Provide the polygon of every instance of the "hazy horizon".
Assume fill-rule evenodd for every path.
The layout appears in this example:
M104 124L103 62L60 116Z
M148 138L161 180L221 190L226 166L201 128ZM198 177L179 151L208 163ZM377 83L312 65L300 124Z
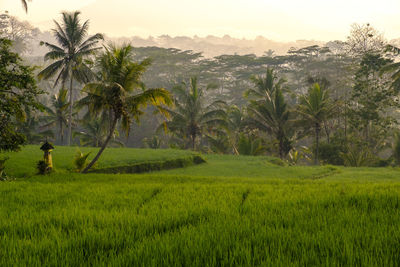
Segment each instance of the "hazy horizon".
M350 31L350 25L354 23L369 23L384 34L387 39L395 39L400 37L400 22L397 18L396 13L400 12L400 2L393 0L383 0L378 3L370 0L366 1L355 0L351 1L340 0L323 2L315 0L296 1L290 0L276 1L246 0L221 0L214 4L211 0L197 1L171 0L170 1L150 0L144 3L136 0L74 0L66 1L36 0L28 2L29 8L28 14L24 13L21 3L15 0L0 0L0 12L7 10L11 14L29 22L43 30L48 30L54 27L53 19L60 20L60 12L78 10L82 12L82 20L90 19L90 33L100 32L112 37L125 37L138 36L145 38L152 36L168 35L173 37L178 36L194 36L205 37L211 35L220 37L227 35L236 38L255 39L258 35L271 40L282 42L289 42L297 40L315 40L319 41L344 40Z

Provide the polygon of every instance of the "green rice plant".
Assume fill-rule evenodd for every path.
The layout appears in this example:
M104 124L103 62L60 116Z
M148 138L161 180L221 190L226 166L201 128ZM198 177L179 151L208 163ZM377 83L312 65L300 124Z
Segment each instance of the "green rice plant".
M75 171L80 172L87 166L88 162L88 156L92 153L90 152L83 154L79 149L75 155L73 162L75 167Z

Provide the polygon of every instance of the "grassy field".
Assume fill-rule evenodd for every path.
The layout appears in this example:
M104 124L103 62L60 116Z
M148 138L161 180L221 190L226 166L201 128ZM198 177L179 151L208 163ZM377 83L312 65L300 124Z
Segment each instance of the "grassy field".
M76 148L59 148L54 151L57 172L47 176L33 176L35 163L41 155L31 146L24 151L12 156L8 170L9 174L19 177L16 181L0 183L0 266L41 266L46 265L69 266L93 265L130 266L384 266L400 266L400 170L392 168L345 168L328 166L314 167L283 167L272 164L269 157L222 156L214 155L205 156L207 163L190 167L146 174L80 174L67 172L72 168L72 157ZM187 151L122 149L118 152L109 150L99 165L106 166L134 160L138 161L185 156Z

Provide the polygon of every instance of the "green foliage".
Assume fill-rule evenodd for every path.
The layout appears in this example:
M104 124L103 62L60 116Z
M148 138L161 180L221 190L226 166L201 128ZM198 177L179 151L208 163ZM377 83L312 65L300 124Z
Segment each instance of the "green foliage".
M0 181L4 181L7 180L7 176L5 172L5 165L6 161L10 158L8 157L1 157L0 160Z
M298 151L293 149L289 152L288 157L288 161L290 165L297 165L299 162L303 157L303 155Z
M345 166L358 167L366 166L370 166L374 160L374 159L372 154L367 147L363 147L358 145L349 145L346 153L341 152L341 156L343 160Z
M26 141L25 135L15 130L19 122L24 122L26 119L26 112L41 109L41 105L37 101L36 97L44 92L37 88L33 73L33 68L23 65L22 60L18 54L11 52L11 42L8 40L0 38L0 78L0 100L0 151L15 151L19 149L22 144Z
M46 129L52 129L57 128L57 136L60 144L64 144L64 131L68 124L67 112L70 105L67 99L67 95L68 91L64 89L60 89L58 94L52 96L51 101L51 107L46 107L45 110L47 114L43 119L46 123L40 127Z
M395 118L392 117L390 110L398 106L395 100L398 92L394 88L390 86L390 80L388 76L380 74L384 67L391 63L391 60L385 58L379 53L376 54L366 53L362 58L355 77L355 83L352 92L351 99L354 104L350 108L348 115L350 119L350 125L360 133L360 137L367 143L369 148L373 150L379 150L387 137L389 130L395 122Z
M162 140L157 136L156 135L151 138L152 139L144 138L142 141L145 148L157 149L161 148Z
M49 174L52 170L52 168L43 160L39 160L41 161L38 161L36 166L38 173L38 174L43 175Z
M279 152L279 156L282 160L287 155L292 148L292 145L289 137L291 132L290 113L281 88L285 80L281 79L275 83L276 77L272 69L268 69L265 78L260 77L252 78L256 89L251 89L248 93L257 96L257 100L251 100L248 110L251 120L250 124L260 130L265 131L273 135L278 142Z
M395 135L393 147L393 157L397 166L400 166L400 134L398 133L395 134Z
M73 81L75 80L81 83L87 83L95 78L93 73L90 67L85 60L102 47L97 47L99 41L103 39L103 35L98 33L85 39L88 33L89 21L86 21L82 24L79 17L80 11L73 12L62 12L62 24L54 21L56 28L52 31L59 45L43 42L39 43L46 46L50 51L44 56L44 60L52 60L53 62L41 71L37 76L41 79L49 79L56 76L54 87L61 82L63 88L69 78L69 98L68 127L68 145L70 144L72 133L72 117L74 101L73 90Z
M314 153L315 164L319 163L319 141L322 124L332 117L335 106L331 101L329 97L328 91L321 88L319 84L315 83L314 85L310 87L307 94L300 97L300 103L298 107L297 111L303 119L303 123L306 127L310 127L314 128L315 138L315 155Z
M174 103L176 108L172 109L168 109L168 111L171 115L172 119L164 123L174 137L181 140L182 145L187 148L190 148L195 151L198 144L198 139L207 135L211 135L216 131L220 131L222 127L226 126L226 113L224 109L225 103L219 100L216 100L209 104L206 97L207 90L212 89L212 85L210 84L205 88L199 87L197 77L191 77L189 84L183 83L172 90L175 95Z
M190 157L172 159L163 161L153 161L136 163L131 165L123 166L117 166L99 169L95 169L90 172L96 173L115 173L113 174L122 173L137 173L150 172L164 170L187 167L196 164L200 164L206 162L200 155L188 156Z
M130 127L133 121L139 122L139 117L144 114L144 109L149 105L153 106L157 112L166 116L169 114L164 105L172 105L172 101L169 92L163 88L147 89L141 81L141 77L150 63L148 59L138 63L132 61L132 47L129 45L119 47L111 46L106 48L106 51L99 56L96 61L98 81L86 84L82 91L88 95L80 100L79 106L87 106L89 112L94 116L104 113L109 113L110 125L107 137L103 143L101 148L94 158L82 172L87 172L99 158L111 139L119 121L122 127L129 136Z
M255 156L264 154L266 150L266 148L263 144L261 138L258 138L254 136L244 135L246 134L241 134L239 137L237 148L239 154L242 155L250 155Z
M88 162L88 158L91 153L92 152L85 153L85 154L78 150L74 157L73 164L74 162L75 170L78 172L80 172L87 166Z
M340 165L344 165L344 161L342 157L342 153L346 153L347 151L346 146L342 144L335 142L328 143L324 142L321 142L319 146L319 158L321 162L325 164Z

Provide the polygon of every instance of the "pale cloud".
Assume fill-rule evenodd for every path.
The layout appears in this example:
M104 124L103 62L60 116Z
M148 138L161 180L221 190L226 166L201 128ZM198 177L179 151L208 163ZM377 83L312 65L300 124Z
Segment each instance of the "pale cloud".
M167 34L172 35L198 35L202 36L210 34L221 36L227 34L237 37L255 38L258 34L271 39L282 41L301 39L329 40L338 39L344 39L347 34L352 23L364 23L368 22L378 29L384 32L387 38L400 38L400 0L383 0L379 1L365 0L337 0L333 1L319 0L281 0L277 1L263 0L116 0L33 0L29 5L29 14L24 14L19 0L0 0L0 9L9 11L43 28L48 29L53 27L52 19L59 19L61 10L82 10L82 19L91 19L91 32L101 32L111 36L129 36L136 35L143 36Z

